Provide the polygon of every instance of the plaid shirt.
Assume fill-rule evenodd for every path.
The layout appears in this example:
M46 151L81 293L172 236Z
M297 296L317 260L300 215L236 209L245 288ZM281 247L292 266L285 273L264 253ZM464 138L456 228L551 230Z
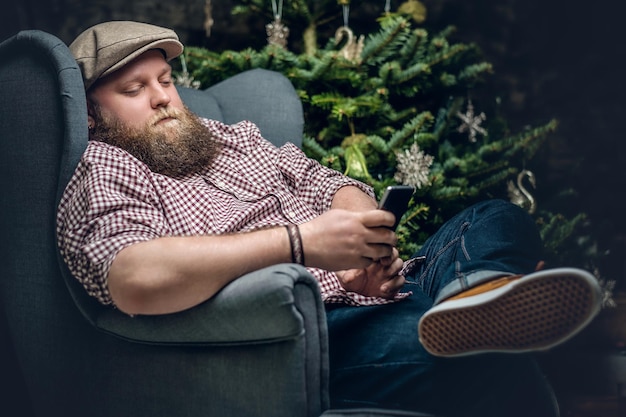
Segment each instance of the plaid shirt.
M60 251L71 272L84 286L89 294L104 304L113 304L107 285L107 275L113 259L120 250L135 243L161 237L235 233L292 223L299 224L309 221L330 208L333 197L339 188L349 185L358 187L372 197L372 190L367 186L309 159L296 145L288 144L278 148L262 137L257 127L248 121L228 126L216 121L202 120L222 143L221 153L210 168L199 174L177 179L151 172L147 166L122 149L98 141L90 141L75 172L62 197L57 215L57 234ZM308 269L320 282L323 300L328 303L345 303L353 305L385 304L391 301L380 298L367 297L344 291L335 273L313 268Z

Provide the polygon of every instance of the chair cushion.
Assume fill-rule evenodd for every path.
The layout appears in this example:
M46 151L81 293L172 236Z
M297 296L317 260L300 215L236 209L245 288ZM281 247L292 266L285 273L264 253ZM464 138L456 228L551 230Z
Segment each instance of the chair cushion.
M215 97L205 90L199 90L187 87L177 86L177 89L182 100L187 106L191 110L198 115L202 117L223 122L225 121L219 105Z
M301 148L304 123L302 104L293 85L288 78L278 72L257 68L240 73L216 84L204 90L196 90L187 87L177 86L181 99L190 109L200 116L219 121L228 124L234 124L245 120L249 120L256 124L265 138L277 146L282 146L285 142L290 142Z

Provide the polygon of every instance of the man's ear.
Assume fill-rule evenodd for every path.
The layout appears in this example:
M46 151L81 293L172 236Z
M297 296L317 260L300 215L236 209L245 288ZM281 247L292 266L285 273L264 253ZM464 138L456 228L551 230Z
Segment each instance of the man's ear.
M88 127L91 131L95 126L95 118L93 117L94 113L94 107L91 101L87 99L87 103L88 119Z

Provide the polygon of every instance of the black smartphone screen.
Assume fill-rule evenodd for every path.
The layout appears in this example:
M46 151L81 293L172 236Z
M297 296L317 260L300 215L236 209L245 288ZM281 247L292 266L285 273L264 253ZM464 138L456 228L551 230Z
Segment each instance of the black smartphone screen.
M379 209L386 210L392 212L396 218L395 223L392 229L395 230L399 223L401 218L408 208L408 204L414 192L414 188L412 186L400 185L388 186L384 192L379 203Z

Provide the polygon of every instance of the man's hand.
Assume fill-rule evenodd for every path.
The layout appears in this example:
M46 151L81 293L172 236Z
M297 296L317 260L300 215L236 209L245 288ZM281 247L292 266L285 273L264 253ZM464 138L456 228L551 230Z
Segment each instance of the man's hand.
M397 242L397 238L394 232L388 228L394 223L394 214L381 210L372 210L356 212L338 209L333 209L300 226L306 265L332 271L352 269L363 269L381 258L393 257L393 249Z
M405 278L399 274L403 265L403 260L398 256L398 252L394 247L392 256L383 258L363 269L353 269L336 272L342 285L347 291L354 292L366 296L380 297L390 299L395 296L405 283Z

